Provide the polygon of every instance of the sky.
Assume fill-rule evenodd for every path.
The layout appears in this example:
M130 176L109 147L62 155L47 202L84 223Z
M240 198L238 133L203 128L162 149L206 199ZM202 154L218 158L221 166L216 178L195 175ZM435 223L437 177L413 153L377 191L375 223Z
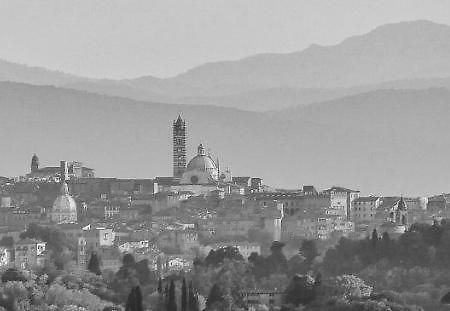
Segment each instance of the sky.
M0 59L57 70L94 78L128 78L146 75L169 77L206 62L237 59L260 53L286 53L301 50L312 44L329 45L335 44L350 36L365 33L380 25L388 23L421 19L450 24L450 1L445 0L266 0L67 0L0 0Z

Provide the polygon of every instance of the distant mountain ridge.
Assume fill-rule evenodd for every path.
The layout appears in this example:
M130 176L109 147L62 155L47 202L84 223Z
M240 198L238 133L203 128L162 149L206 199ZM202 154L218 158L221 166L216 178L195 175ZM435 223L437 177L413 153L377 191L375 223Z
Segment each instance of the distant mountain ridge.
M424 21L415 21L383 25L366 34L349 38L334 46L313 45L302 51L286 54L264 54L252 56L240 60L210 63L199 66L171 78L161 79L149 76L123 80L100 80L83 78L58 72L0 61L0 81L10 81L41 85L52 85L108 95L130 98L135 100L185 104L202 104L223 106L255 111L277 110L298 105L304 105L378 89L401 88L423 89L431 87L448 87L450 74L450 26Z
M360 189L365 193L392 195L423 195L448 192L448 179L450 168L447 164L450 153L450 124L447 119L450 112L450 91L444 87L424 90L377 90L316 104L275 112L260 113L205 105L173 105L138 101L49 86L36 86L6 82L0 82L0 103L4 116L0 133L2 161L0 175L15 175L28 173L32 153L38 153L42 165L57 165L61 159L82 161L85 165L95 168L99 177L132 177L149 178L169 175L171 171L171 123L181 110L188 125L188 157L194 156L197 144L203 142L217 156L224 167L230 167L235 176L261 176L266 183L277 187L298 188L305 184L313 184L320 188L337 185Z

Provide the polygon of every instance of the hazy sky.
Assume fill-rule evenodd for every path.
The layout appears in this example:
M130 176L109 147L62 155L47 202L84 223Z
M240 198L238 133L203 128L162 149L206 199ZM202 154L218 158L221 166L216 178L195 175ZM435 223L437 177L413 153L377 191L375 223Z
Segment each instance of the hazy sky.
M201 1L171 0L0 0L0 58L22 63L50 68L92 77L124 78L144 75L171 76L205 62L240 58L257 53L272 52L289 52L302 49L313 43L327 45L336 43L349 36L364 33L382 24L407 20L426 19L450 25L450 0L272 0L205 0Z

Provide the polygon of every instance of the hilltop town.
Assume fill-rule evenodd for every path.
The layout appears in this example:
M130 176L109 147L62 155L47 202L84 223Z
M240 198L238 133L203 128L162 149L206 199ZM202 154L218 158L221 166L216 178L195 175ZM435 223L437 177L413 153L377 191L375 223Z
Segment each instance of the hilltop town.
M202 143L198 146L196 155L187 162L188 121L179 116L173 123L173 176L158 176L146 179L103 178L95 176L95 170L75 161L62 161L56 166L42 166L38 154L31 157L30 171L21 176L1 179L0 238L0 270L5 271L22 271L33 274L43 270L92 271L94 265L99 274L116 274L122 271L125 258L130 258L156 279L164 279L174 275L184 275L193 271L199 260L211 260L212 254L235 250L244 261L269 256L277 244L282 245L287 259L298 257L298 247L305 241L314 241L318 253L324 254L344 238L357 241L385 236L395 239L408 232L413 224L440 225L442 220L448 218L449 195L438 195L433 197L373 196L361 196L359 190L336 186L325 189L317 189L312 185L305 185L296 190L276 189L264 184L262 178L249 176L234 176L231 169L220 167L219 157L214 158ZM280 295L276 289L256 285L241 292L250 304L262 304L267 295ZM281 301L274 298L270 303L275 305Z

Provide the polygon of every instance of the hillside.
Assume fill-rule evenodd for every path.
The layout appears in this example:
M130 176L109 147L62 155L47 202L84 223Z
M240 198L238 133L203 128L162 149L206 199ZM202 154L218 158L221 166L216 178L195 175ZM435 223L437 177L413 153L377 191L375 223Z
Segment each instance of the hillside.
M27 172L32 154L36 152L40 157L42 165L53 165L62 159L79 160L96 169L98 176L138 177L164 176L171 173L171 121L181 112L188 122L189 144L189 156L193 156L196 145L200 142L206 143L220 157L222 165L231 167L235 175L262 176L267 184L294 188L306 184L314 184L322 188L336 184L362 189L363 193L406 194L430 194L448 191L448 176L450 171L446 162L450 153L450 125L448 121L450 110L450 92L445 89L390 91L375 91L319 104L271 113L246 112L228 108L195 105L189 106L139 102L117 97L111 97L58 88L9 83L0 83L0 102L4 116L0 133L2 161L0 175L19 175Z
M228 61L205 64L171 78L161 79L150 76L124 80L96 80L72 76L59 72L0 61L0 81L9 81L40 85L52 85L112 96L119 96L144 101L153 101L182 104L199 104L238 108L253 111L277 110L298 105L304 105L380 89L425 89L431 87L450 87L450 26L424 21L414 21L381 26L366 34L349 38L334 46L325 46L313 45L305 50L286 54L269 54L257 55L235 61Z
M339 88L382 83L387 81L407 79L445 77L450 76L450 26L437 24L426 21L414 21L381 26L366 34L349 38L334 46L325 46L313 45L305 50L288 54L267 54L257 55L236 61L228 61L205 64L170 79L165 79L162 85L160 80L155 83L151 77L146 86L150 91L175 94L178 96L223 95L258 89L286 87L297 88ZM134 82L142 86L145 79L141 78Z

